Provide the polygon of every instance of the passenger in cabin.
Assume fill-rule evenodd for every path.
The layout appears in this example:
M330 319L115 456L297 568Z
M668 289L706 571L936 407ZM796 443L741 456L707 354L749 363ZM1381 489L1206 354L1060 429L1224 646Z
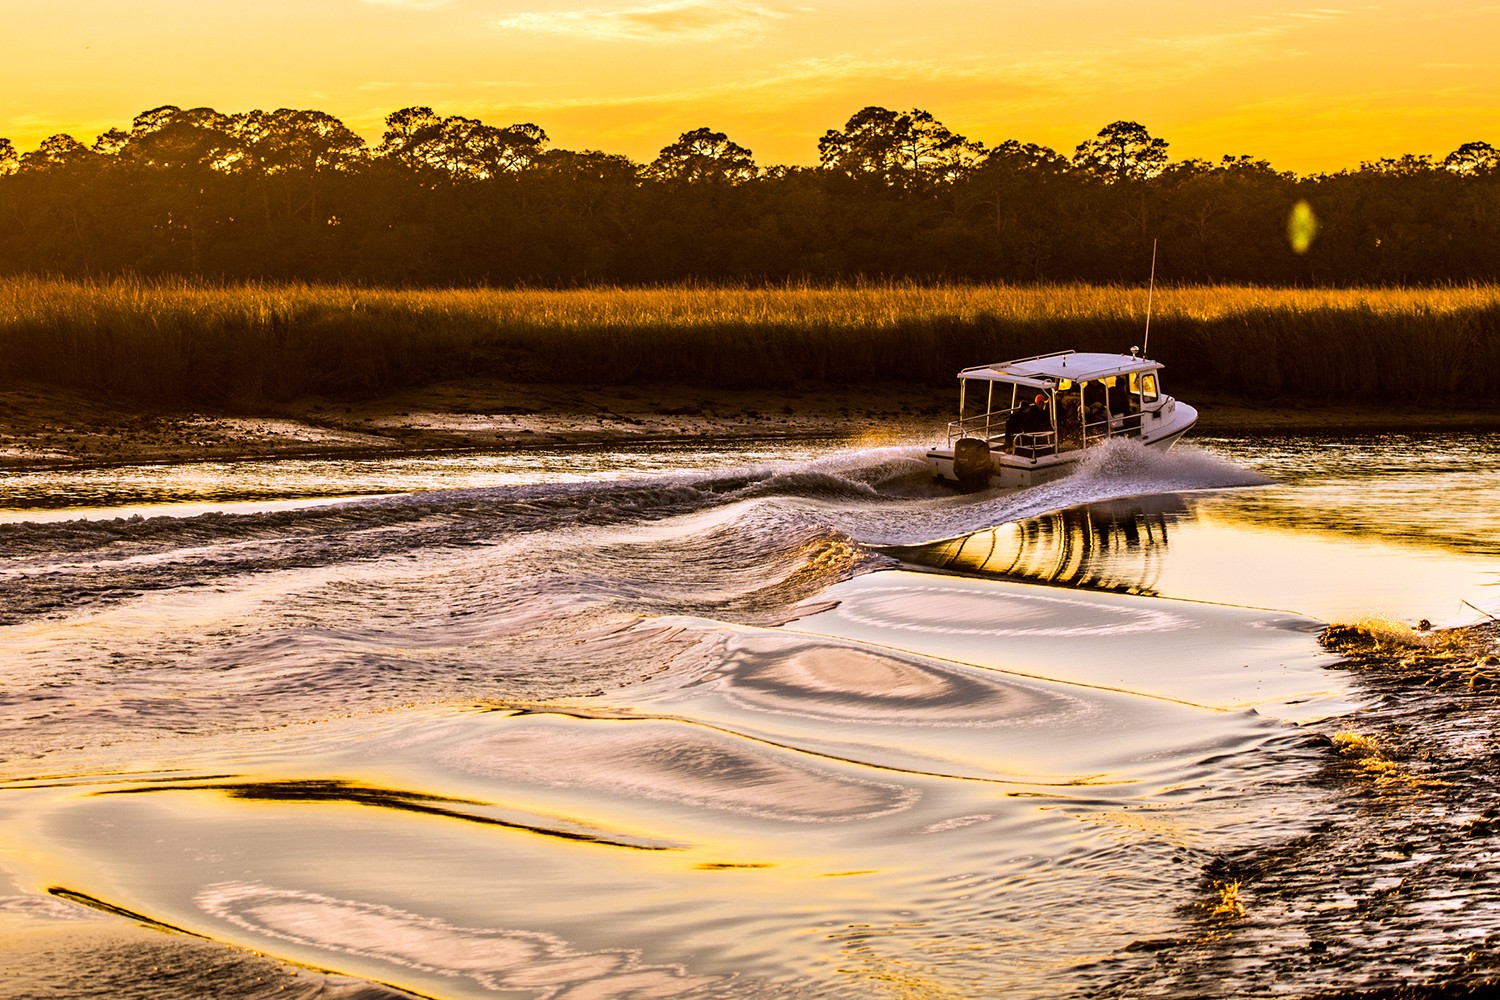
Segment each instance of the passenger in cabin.
M1052 430L1051 420L1047 404L1047 396L1039 392L1031 402L1018 407L1007 420L1006 429L1008 447L1013 453L1021 443L1020 437L1027 434ZM1027 445L1034 445L1039 442L1029 441Z
M1104 423L1107 417L1105 402L1106 387L1102 383L1096 382L1083 383L1084 418L1086 426Z
M1071 447L1081 446L1083 440L1082 417L1082 398L1080 393L1069 392L1061 396L1059 406L1059 443Z
M1048 397L1043 393L1038 393L1034 398L1032 405L1027 411L1028 415L1025 430L1029 432L1043 432L1052 430L1052 422L1048 404Z

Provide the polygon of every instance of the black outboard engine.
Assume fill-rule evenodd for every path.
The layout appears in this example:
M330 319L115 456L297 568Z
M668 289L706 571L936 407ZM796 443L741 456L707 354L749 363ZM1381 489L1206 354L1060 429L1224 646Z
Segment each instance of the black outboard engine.
M986 441L974 438L963 438L955 442L953 468L955 477L966 488L975 489L987 487L991 471L990 448Z

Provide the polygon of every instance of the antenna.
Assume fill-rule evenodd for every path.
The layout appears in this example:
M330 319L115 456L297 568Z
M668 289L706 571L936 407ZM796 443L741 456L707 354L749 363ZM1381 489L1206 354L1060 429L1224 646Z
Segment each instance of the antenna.
M1151 293L1157 290L1157 241L1151 240L1151 282L1146 287L1146 335L1140 344L1140 354L1143 358L1152 356L1146 353L1146 345L1151 342Z
M1142 357L1148 357L1147 348L1149 341L1149 332L1152 302L1152 294L1154 290L1154 273L1156 260L1157 240L1153 238L1152 264L1151 262L1150 282L1148 286L1148 302L1145 325L1145 331L1142 348Z

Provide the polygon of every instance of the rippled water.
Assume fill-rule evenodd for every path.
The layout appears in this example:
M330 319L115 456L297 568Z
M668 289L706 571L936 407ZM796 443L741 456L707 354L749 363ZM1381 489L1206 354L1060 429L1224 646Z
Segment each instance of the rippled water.
M148 468L8 478L0 536L0 994L18 996L867 997L1311 995L1435 982L1459 988L1493 975L1485 944L1500 928L1486 851L1494 850L1492 633L1443 630L1500 615L1500 444L1484 435L1361 439L1207 439L1164 456L1127 446L1100 451L1078 475L1031 490L955 495L929 483L916 446L854 452L788 444L726 451L571 452ZM1327 647L1322 627L1384 617Z

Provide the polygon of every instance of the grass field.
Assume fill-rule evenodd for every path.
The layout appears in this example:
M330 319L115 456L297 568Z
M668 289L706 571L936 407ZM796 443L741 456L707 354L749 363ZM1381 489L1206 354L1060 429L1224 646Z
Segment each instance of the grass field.
M0 278L0 384L29 382L102 393L143 404L244 410L312 395L354 399L464 376L568 384L682 383L735 388L776 388L805 383L947 385L960 367L1065 348L1123 351L1144 340L1146 289L1090 285L596 288L557 291L472 289L406 290L290 284L230 285ZM1168 387L1254 397L1295 395L1337 402L1453 400L1469 407L1500 399L1500 284L1426 289L1283 289L1231 286L1157 287L1153 297L1149 353L1169 366Z

